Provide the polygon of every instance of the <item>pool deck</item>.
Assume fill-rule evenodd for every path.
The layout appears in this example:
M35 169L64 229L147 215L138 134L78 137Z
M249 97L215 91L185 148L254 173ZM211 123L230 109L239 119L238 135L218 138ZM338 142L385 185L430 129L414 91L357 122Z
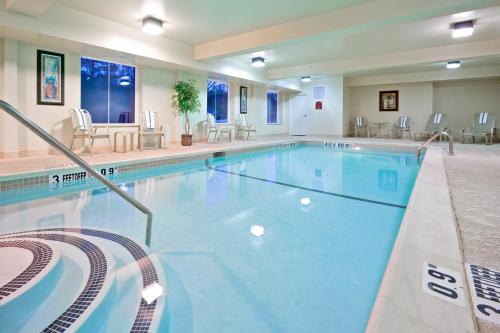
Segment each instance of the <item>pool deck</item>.
M465 276L464 263L474 263L499 271L500 267L500 215L500 161L500 144L487 146L483 144L455 145L455 156L446 156L447 143L433 143L429 147L420 171L372 312L367 332L500 332L500 327L474 317L470 300L468 286ZM188 147L169 145L168 149L158 150L134 151L126 153L103 153L81 156L92 165L151 159L180 159L201 156L220 151L236 151L267 146L289 141L328 140L366 145L379 145L385 147L403 147L414 149L421 143L407 140L316 137L283 137L261 138L257 140L215 144L201 143ZM464 285L465 299L464 307L447 302L422 291L423 262L428 262L460 273ZM60 154L50 156L0 159L0 177L4 177L70 167L75 166Z

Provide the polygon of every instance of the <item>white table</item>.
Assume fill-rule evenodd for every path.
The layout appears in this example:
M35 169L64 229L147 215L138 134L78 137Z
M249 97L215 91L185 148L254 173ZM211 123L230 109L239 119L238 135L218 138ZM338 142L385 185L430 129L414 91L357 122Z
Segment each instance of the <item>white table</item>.
M373 124L377 126L377 133L376 138L385 138L389 135L382 135L382 128L390 123L388 122L372 122Z

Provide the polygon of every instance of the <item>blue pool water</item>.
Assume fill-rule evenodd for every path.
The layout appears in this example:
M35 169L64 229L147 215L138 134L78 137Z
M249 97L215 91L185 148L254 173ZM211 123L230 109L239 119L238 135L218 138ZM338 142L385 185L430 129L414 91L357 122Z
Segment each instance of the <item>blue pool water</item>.
M159 257L167 282L167 296L164 326L171 332L363 332L367 322L418 171L415 153L326 148L313 145L301 145L294 149L277 151L269 150L187 163L115 177L115 181L154 212L152 251ZM0 202L0 232L59 226L84 226L110 230L143 242L145 229L144 216L113 193L101 188L79 187L23 191ZM252 235L249 228L255 224L263 226L266 232L260 239ZM301 198L310 198L310 205L301 204Z

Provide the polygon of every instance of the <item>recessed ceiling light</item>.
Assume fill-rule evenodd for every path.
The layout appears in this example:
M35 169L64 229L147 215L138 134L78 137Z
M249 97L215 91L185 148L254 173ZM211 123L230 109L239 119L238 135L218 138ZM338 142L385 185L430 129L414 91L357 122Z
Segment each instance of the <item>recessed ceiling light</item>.
M311 80L311 76L304 76L301 78L302 82L311 82L312 78Z
M449 62L448 62L446 67L448 68L446 69L455 69L460 67L461 66L461 62L459 61L451 61Z
M143 32L145 32L154 35L158 35L162 33L163 29L163 21L158 19L151 16L147 16L142 20L143 24L142 28Z
M260 68L265 66L265 59L262 57L254 57L256 58L252 58L252 66Z
M454 38L466 37L473 34L473 28L474 24L473 20L469 20L469 21L458 22L452 24L452 31L453 29L452 36Z

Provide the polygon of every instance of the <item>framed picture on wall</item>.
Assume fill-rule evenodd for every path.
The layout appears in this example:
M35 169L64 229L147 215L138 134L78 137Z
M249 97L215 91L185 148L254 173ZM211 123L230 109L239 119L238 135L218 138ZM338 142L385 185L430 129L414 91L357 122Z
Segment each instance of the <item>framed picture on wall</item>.
M243 86L240 86L240 113L242 114L246 114L247 112L247 87Z
M398 111L399 101L399 92L398 90L395 90L391 91L380 91L379 94L379 111Z
M64 55L57 53L40 50L37 50L37 104L46 105L64 105Z

